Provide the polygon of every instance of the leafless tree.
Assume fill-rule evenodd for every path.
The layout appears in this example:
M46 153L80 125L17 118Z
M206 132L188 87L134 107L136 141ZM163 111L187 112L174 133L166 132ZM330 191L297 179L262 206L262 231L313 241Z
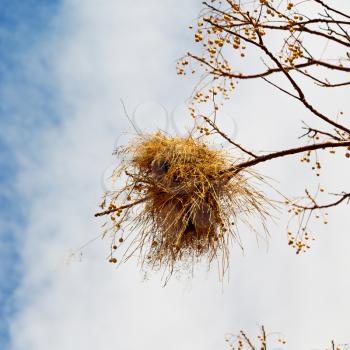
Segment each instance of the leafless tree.
M333 7L322 0L305 0L294 3L286 0L255 0L251 1L227 0L210 0L203 2L203 9L193 29L195 42L200 44L201 53L188 52L177 64L178 75L201 72L201 76L189 104L189 109L199 132L206 136L217 134L242 154L241 161L231 165L221 173L229 178L245 169L291 155L300 154L302 163L312 164L318 177L322 168L318 152L327 150L333 154L339 149L343 151L345 163L350 157L350 126L342 110L330 116L310 98L305 87L310 81L316 89L327 89L334 93L347 89L350 85L350 14L338 8ZM302 144L295 147L268 153L261 152L230 138L217 124L217 114L221 105L236 88L239 81L253 81L261 79L304 107L305 112L314 117L313 125L303 124L300 139ZM326 210L350 202L350 189L345 188L345 184L342 193L331 194L328 202L320 203L317 197L324 189L320 187L314 196L307 188L303 197L291 200L284 197L289 212L298 219L298 227L296 233L289 232L288 244L295 248L297 254L306 251L312 238L307 228L313 213L320 219ZM268 334L263 326L256 342L242 330L236 335L229 335L226 341L231 350L265 350L281 348L286 344L286 340L276 333ZM111 215L113 220L123 212L146 202L150 197L144 196L136 200L120 206L104 201L97 216ZM257 59L256 71L244 71L244 63L239 71L231 67L239 67L238 62L244 62L247 52ZM333 350L349 350L348 345L337 345L332 341L328 349ZM200 112L203 104L209 107L209 112ZM118 262L111 254L110 263ZM111 249L118 249L115 241ZM129 178L134 176L125 172ZM325 225L328 219L324 218Z
M249 335L245 331L241 330L238 334L228 334L226 337L226 342L228 346L231 350L262 350L283 349L287 342L287 341L281 334L276 332L270 333L267 332L264 326L262 326L259 334L256 341ZM332 340L330 344L325 350L349 350L349 344L337 344Z
M248 167L290 155L302 154L301 162L311 163L318 176L321 169L321 165L317 151L328 149L333 154L337 148L344 149L345 161L350 157L350 126L341 110L335 115L328 115L309 98L305 87L308 82L313 83L314 88L329 89L332 93L344 91L350 84L350 14L340 9L332 7L321 0L300 1L296 3L283 0L235 1L229 0L203 2L203 9L195 26L190 27L194 32L195 42L200 45L202 51L198 54L190 52L178 61L177 70L179 75L201 72L201 78L194 92L189 106L192 117L200 125L199 129L205 135L218 134L242 152L245 159L228 170L232 174ZM314 117L316 126L303 123L303 133L300 138L304 143L300 146L265 154L250 149L249 145L243 145L229 138L216 122L217 113L223 101L229 98L239 81L254 81L259 78L304 106L306 112ZM317 195L325 189L319 188L316 194L312 196L311 191L305 190L305 195L297 200L285 200L291 214L299 219L295 233L289 232L289 243L299 253L309 248L308 241L311 237L306 229L313 212L317 218L323 217L324 223L328 223L324 210L350 202L349 188L340 193L330 194L329 202L319 203ZM262 67L257 71L244 71L244 61L248 51L251 56L258 58L256 67ZM210 106L211 113L199 112L202 104ZM237 67L243 59L242 69L238 71L231 67Z

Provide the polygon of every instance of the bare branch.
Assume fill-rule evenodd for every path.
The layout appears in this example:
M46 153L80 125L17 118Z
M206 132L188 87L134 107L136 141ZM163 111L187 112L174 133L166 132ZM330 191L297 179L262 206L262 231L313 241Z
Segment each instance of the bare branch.
M308 196L312 201L315 204L312 206L308 206L310 207L298 205L297 204L293 204L295 207L306 210L311 210L311 211L319 209L325 209L333 207L338 205L345 201L347 198L349 201L350 197L350 193L347 193L343 194L338 194L336 195L342 197L336 201L327 204L319 205L318 205L314 199L308 194Z
M243 162L237 165L233 166L226 171L228 173L235 173L240 170L249 167L256 165L263 162L277 158L284 157L284 156L296 154L319 149L335 148L344 147L350 147L350 141L345 141L343 142L331 142L317 143L305 146L284 150L257 157L257 158Z
M121 210L130 208L136 205L140 204L144 202L148 199L148 197L144 197L139 200L136 201L119 207L115 207L101 212L95 214L94 216L96 217L108 215L114 212L121 211Z
M230 143L245 153L255 158L258 158L258 156L251 152L246 149L239 144L235 142L230 138L222 131L218 128L216 124L209 118L205 116L202 116L203 119L220 135Z

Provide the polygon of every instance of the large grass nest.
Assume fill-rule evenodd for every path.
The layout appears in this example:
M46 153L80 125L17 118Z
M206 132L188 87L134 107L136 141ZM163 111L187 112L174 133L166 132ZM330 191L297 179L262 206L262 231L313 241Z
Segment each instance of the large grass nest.
M238 232L238 222L245 222L249 227L253 216L258 217L263 224L268 213L269 202L261 192L255 189L257 180L264 180L261 176L247 169L242 169L238 172L232 172L232 165L239 161L224 151L211 149L206 143L190 135L186 137L169 137L159 132L151 135L140 136L127 146L120 148L116 152L121 158L120 165L114 172L113 177L120 186L115 190L107 193L101 206L104 211L95 215L109 215L111 224L108 230L112 235L112 252L109 261L117 262L115 256L125 242L127 247L124 251L122 260L126 260L132 256L137 256L142 267L154 270L164 268L170 275L176 271L192 270L195 264L204 258L210 266L215 260L218 264L221 277L228 268L229 258L229 248L232 241L240 242Z

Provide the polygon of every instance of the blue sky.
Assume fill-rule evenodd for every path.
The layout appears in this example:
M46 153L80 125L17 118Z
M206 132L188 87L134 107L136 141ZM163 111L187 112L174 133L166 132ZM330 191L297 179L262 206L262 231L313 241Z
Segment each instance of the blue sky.
M20 166L18 158L29 157L28 146L42 124L57 120L53 106L55 97L48 84L33 80L33 75L28 72L29 66L34 64L41 68L45 67L45 62L28 62L25 57L32 57L33 47L38 46L42 37L51 29L53 19L59 8L59 1L37 0L1 0L0 21L0 164L0 210L1 214L0 225L0 254L1 258L0 279L0 344L4 344L8 341L7 319L16 310L12 302L12 294L21 277L18 270L20 259L21 233L26 224L23 212L24 206L16 186L17 175ZM22 155L17 154L22 148ZM44 100L51 102L43 104Z

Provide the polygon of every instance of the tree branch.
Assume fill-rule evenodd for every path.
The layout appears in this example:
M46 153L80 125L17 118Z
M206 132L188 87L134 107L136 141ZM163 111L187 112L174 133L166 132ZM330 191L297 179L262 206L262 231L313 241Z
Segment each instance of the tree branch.
M284 157L284 156L296 154L319 149L333 148L346 147L350 147L350 141L345 141L343 142L331 142L317 143L310 145L289 149L276 152L261 156L251 160L249 160L233 166L225 171L223 173L235 173L241 170L258 164L263 162L277 158Z
M110 209L100 212L97 213L93 216L97 217L107 215L121 210L130 208L136 205L146 201L150 197L145 197L137 201L130 203L126 205Z
M319 209L325 209L336 206L340 204L347 199L350 199L350 193L345 193L345 194L338 195L342 197L340 199L334 202L322 205L318 205L312 198L312 200L314 203L314 205L310 207L293 204L295 207L306 210L311 210L311 211Z

